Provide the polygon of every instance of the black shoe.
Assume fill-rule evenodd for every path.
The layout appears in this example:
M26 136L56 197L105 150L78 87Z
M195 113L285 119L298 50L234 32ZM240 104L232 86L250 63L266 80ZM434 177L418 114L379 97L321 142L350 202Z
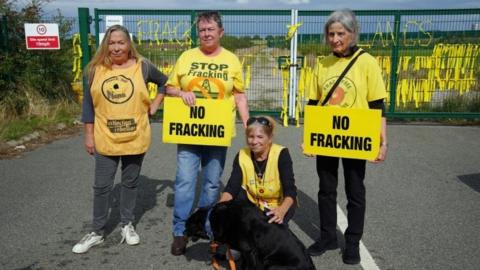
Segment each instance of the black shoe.
M184 236L174 236L173 242L171 246L171 254L175 256L183 255L185 252L188 241L188 239Z
M347 244L344 251L342 255L343 262L346 264L352 265L359 264L361 260L359 250L359 246L357 245L349 245Z
M307 248L307 252L311 255L309 256L319 256L326 252L328 250L334 250L338 248L338 244L336 240L330 241L327 242L327 241L318 240L315 242Z

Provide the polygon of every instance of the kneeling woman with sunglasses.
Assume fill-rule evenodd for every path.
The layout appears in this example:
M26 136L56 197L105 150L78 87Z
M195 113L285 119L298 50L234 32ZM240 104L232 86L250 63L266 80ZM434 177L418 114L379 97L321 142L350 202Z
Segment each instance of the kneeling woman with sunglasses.
M266 215L270 216L269 223L287 224L289 220L293 217L297 190L295 184L292 162L288 149L286 147L273 143L274 120L269 117L259 116L261 117L252 117L247 121L246 136L247 147L241 149L234 159L232 172L225 189L221 195L220 202L231 200L248 200L264 211Z

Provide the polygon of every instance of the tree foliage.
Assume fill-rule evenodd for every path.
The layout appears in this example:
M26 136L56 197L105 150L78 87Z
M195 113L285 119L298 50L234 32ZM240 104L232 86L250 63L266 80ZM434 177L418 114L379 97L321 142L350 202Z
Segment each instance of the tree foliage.
M225 35L224 37L223 35L221 42L222 46L229 50L234 51L237 49L246 48L248 48L254 45L249 37L241 37L231 36Z
M30 0L22 7L17 6L27 1L18 1L0 0L0 20L1 24L0 47L0 105L8 115L22 115L29 107L29 96L40 97L50 101L61 98L70 97L71 65L72 51L65 37L72 27L72 23L64 18L60 13L50 18L43 17L42 6L51 0ZM25 23L57 23L59 27L61 50L26 50L24 26Z

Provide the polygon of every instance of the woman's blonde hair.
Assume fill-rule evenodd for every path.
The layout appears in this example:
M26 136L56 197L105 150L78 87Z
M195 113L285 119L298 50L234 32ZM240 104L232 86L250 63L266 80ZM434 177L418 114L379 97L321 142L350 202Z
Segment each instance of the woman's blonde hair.
M94 74L95 69L99 66L103 66L107 68L111 69L112 65L112 62L109 56L110 52L109 51L109 44L110 38L112 33L116 31L121 31L125 36L128 44L129 50L128 58L130 59L133 58L138 60L142 57L137 51L133 43L129 33L127 29L123 26L119 25L114 25L108 28L102 41L94 56L86 67L87 75L91 82L90 76Z
M264 116L260 115L262 116L250 117L247 122L247 126L245 130L245 134L248 138L248 134L253 130L254 126L257 127L261 127L263 131L268 137L272 138L274 133L275 126L275 122L273 118L269 116Z

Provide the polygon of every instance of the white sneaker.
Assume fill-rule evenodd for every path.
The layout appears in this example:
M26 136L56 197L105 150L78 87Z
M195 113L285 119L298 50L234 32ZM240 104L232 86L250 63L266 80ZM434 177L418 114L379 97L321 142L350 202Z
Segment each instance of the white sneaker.
M83 237L77 244L76 243L72 249L73 254L74 253L83 253L87 252L90 248L96 245L103 243L104 239L102 235L99 235L94 232L91 232Z
M120 243L123 243L125 240L128 245L135 245L139 244L140 241L139 236L135 231L135 230L131 222L130 222L122 228L121 229L121 233L122 239Z

